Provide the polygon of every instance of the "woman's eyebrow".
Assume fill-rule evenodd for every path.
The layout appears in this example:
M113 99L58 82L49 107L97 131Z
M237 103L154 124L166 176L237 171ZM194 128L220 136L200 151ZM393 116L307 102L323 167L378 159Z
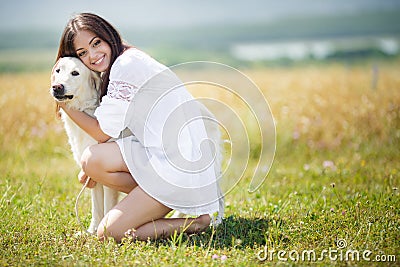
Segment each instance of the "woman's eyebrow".
M95 36L89 41L89 45L92 45L90 44L94 41L93 40L97 38L97 36ZM85 48L80 48L76 49L76 51L78 51L83 49Z

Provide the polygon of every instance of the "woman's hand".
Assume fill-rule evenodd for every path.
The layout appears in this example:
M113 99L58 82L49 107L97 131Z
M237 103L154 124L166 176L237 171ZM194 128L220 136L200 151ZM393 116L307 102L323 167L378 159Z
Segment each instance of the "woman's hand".
M67 107L65 102L58 102L59 105L64 111L71 119L76 124L99 143L103 143L109 140L111 137L103 132L101 128L97 119L85 113L85 112Z
M85 184L88 178L89 179L90 179L90 180L87 185L88 188L94 188L96 186L96 182L94 180L87 176L85 172L81 169L81 170L78 175L78 179L81 184Z
M57 101L58 106L63 109L67 108L66 107L66 103L63 101Z

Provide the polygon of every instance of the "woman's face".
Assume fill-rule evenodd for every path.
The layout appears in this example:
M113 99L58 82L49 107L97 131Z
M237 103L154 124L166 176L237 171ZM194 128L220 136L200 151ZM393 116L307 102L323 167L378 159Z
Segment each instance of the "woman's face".
M92 32L90 31L83 30L77 32L74 41L74 46L76 53L83 63L91 70L99 72L103 72L107 70L110 64L111 58L111 48L108 43L101 39Z

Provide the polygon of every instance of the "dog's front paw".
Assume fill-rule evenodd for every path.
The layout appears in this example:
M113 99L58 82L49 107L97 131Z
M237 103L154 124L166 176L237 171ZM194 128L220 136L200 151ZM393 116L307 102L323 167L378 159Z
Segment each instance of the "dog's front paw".
M77 232L72 236L75 238L80 238L84 236L86 236L89 234L87 232L83 231L79 231Z
M97 232L97 226L93 225L95 224L90 224L89 228L87 230L88 233L92 234L96 234Z

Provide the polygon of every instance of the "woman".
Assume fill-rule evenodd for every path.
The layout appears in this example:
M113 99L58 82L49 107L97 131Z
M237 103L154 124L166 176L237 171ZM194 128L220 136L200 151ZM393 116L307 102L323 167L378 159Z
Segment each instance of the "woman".
M174 132L174 127L159 128L161 122L166 123L168 119L165 114L178 113L179 118L187 118L187 113L201 111L193 104L189 110L184 104L192 98L185 88L171 91L160 90L155 101L152 88L158 88L160 84L167 84L175 78L167 68L139 50L123 42L119 34L112 25L96 14L84 13L75 16L68 22L61 39L57 59L68 56L78 57L89 69L101 73L102 80L101 93L101 102L95 113L95 119L82 112L68 109L63 103L58 104L71 118L79 126L100 143L90 147L82 155L82 169L77 178L83 185L90 176L89 188L97 182L128 194L127 196L104 217L98 228L98 237L102 240L108 237L112 237L119 242L128 233L134 238L142 240L167 237L176 232L185 231L189 233L199 232L209 226L211 218L209 214L217 212L222 215L222 200L218 186L206 187L210 183L215 185L218 163L196 172L181 171L177 168L172 168L163 143L165 129ZM207 134L204 125L198 123L181 132L184 139L167 151L182 152L192 160L203 154L196 149ZM163 218L173 209L195 216L195 218ZM152 122L146 119L150 113L143 113L147 106L156 106ZM114 142L106 142L111 138L119 138L127 127L132 133ZM196 191L197 186L205 189ZM149 81L156 81L156 86ZM170 187L171 183L179 185Z

